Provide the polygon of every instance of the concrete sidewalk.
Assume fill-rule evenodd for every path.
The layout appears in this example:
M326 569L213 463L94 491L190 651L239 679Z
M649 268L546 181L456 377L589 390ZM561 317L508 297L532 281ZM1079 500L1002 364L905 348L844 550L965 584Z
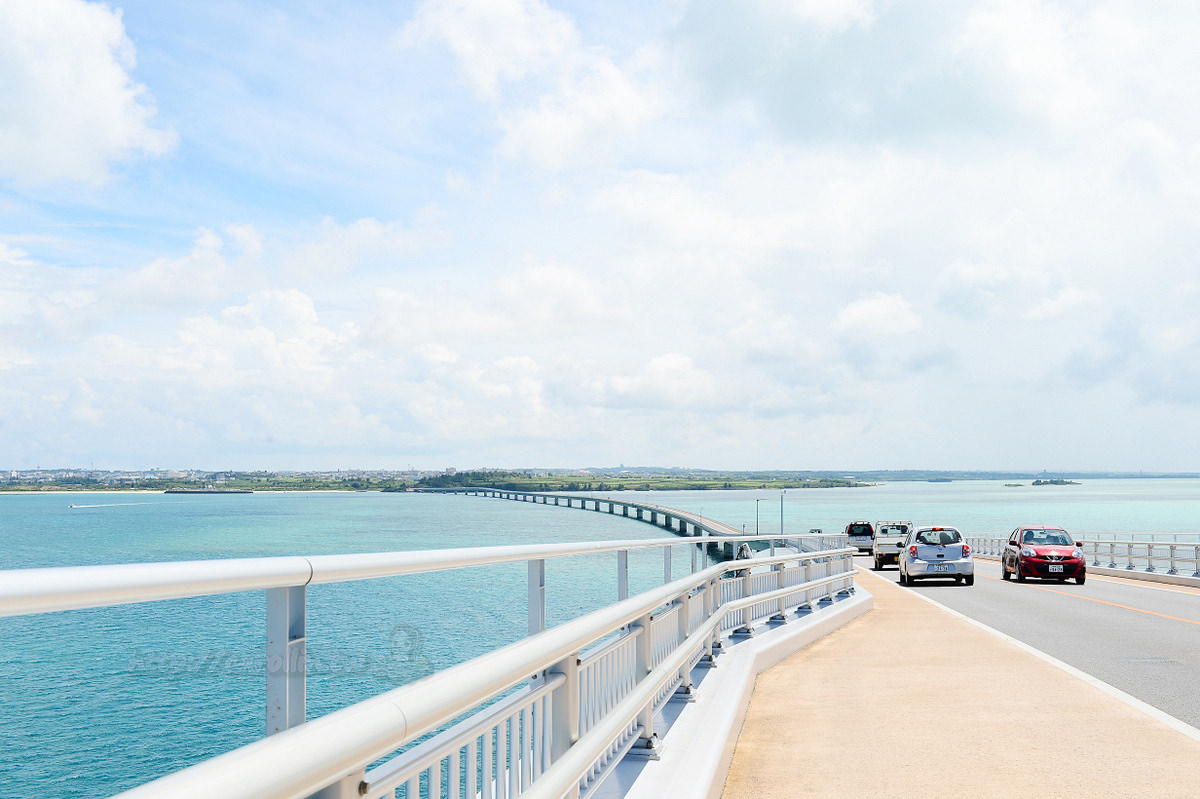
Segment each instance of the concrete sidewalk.
M1200 797L1200 743L999 637L925 601L889 580L860 569L859 584L875 596L874 610L759 675L724 788L724 799L792 799L796 797L1055 797Z

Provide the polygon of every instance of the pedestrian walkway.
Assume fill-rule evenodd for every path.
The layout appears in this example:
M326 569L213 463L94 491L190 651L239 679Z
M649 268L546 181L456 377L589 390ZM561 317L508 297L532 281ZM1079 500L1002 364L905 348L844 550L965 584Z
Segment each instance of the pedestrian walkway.
M1004 639L934 605L878 575L860 569L859 584L875 595L875 609L758 676L725 785L723 799L794 799L798 797L1004 797L1083 797L1087 799L1200 796L1200 743Z

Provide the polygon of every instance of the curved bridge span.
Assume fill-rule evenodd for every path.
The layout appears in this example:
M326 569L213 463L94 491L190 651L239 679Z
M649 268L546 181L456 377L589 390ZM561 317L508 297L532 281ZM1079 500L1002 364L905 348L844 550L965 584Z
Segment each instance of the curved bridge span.
M475 487L424 489L427 493L446 493L485 497L566 507L624 516L657 526L679 536L723 539L708 542L707 548L709 552L724 559L733 559L741 543L750 543L753 550L772 548L774 543L747 535L728 524L688 511L639 501L594 496ZM805 535L802 540L815 549L835 548L844 545L844 537L833 535ZM797 540L795 536L789 536L785 539L790 542Z

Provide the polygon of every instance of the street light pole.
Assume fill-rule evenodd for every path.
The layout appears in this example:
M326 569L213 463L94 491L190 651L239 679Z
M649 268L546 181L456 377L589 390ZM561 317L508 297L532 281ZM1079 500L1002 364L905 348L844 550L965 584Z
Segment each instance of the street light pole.
M756 516L756 536L760 535L759 518L759 504L763 499L760 498L755 500Z

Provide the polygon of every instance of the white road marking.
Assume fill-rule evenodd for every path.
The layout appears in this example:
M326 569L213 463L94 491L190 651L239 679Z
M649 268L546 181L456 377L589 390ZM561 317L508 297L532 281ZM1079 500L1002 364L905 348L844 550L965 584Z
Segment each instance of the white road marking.
M1137 698L1132 696L1109 684L1013 637L948 607L922 594L902 586L898 586L940 609L977 627L1009 642L1019 648L1099 689L1136 710L1140 711L1192 739L1200 742L1200 730ZM859 570L890 582L885 576L863 569Z

